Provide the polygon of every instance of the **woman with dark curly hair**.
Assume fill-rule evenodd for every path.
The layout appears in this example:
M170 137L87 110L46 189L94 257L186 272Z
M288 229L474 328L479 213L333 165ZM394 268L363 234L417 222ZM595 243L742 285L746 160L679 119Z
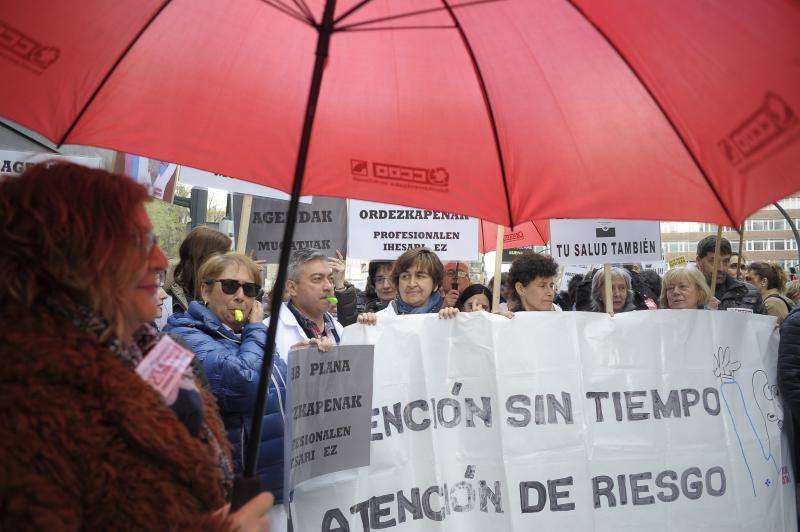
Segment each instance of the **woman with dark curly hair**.
M508 276L508 284L511 289L511 295L516 311L562 311L560 307L553 302L556 294L555 277L558 267L555 261L552 257L533 252L522 254L513 261Z

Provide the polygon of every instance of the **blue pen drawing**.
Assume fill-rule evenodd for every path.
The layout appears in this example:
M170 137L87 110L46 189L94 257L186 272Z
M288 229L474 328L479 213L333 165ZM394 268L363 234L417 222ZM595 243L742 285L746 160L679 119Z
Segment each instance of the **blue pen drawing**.
M733 359L730 347L719 347L714 357L716 363L714 371L715 376L720 379L720 394L738 442L746 470L750 479L754 497L758 495L756 486L765 486L768 490L775 482L770 478L773 468L775 475L780 476L780 469L773 455L771 447L772 443L769 434L769 422L775 422L781 426L783 422L783 410L777 395L777 387L770 385L766 373L760 370L754 372L751 381L753 394L752 398L759 412L755 416L759 426L754 422L748 407L743 390L735 375L736 371L740 369L741 363ZM758 449L748 448L743 444L742 437L751 433L758 444Z

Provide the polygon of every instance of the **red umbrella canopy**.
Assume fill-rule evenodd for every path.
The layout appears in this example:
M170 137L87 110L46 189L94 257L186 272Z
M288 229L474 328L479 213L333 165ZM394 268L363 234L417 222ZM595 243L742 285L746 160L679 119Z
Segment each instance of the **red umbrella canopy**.
M356 198L463 213L509 225L533 219L580 217L698 220L734 225L765 204L800 189L800 89L800 6L784 0L629 2L617 0L339 0L310 146L302 193ZM289 191L297 154L324 0L169 0L86 0L77 3L54 0L3 1L0 35L0 115L43 134L54 142L100 146L206 169Z
M538 221L525 222L512 228L504 227L504 242L503 249L511 249L529 246L545 246L549 240L549 222L545 220L536 220ZM490 222L482 221L480 225L479 251L482 253L495 250L497 242L497 225Z

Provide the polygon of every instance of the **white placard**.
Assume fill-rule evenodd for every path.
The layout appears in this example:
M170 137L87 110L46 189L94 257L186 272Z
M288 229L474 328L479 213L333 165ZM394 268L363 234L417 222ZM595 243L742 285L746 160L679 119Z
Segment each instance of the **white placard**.
M409 249L425 246L436 253L443 262L455 260L470 261L478 259L478 220L467 216L357 200L351 200L348 215L348 257L360 259L382 259L393 260Z
M602 219L555 219L550 221L552 257L561 265L577 265L591 263L599 264L652 262L662 260L661 252L660 225L657 221L622 220Z
M294 530L315 531L386 529L407 532L476 532L665 530L796 531L795 488L788 441L781 429L785 415L775 387L778 337L773 317L698 310L660 310L616 314L577 312L518 312L512 320L480 312L462 313L452 321L433 315L379 317L377 326L352 325L344 331L343 344L375 344L370 466L324 475L296 487L292 508Z
M180 166L180 182L187 185L224 190L230 193L248 194L253 196L276 199L289 200L290 195L282 191L272 188L210 172L186 166ZM303 203L311 203L311 196L301 196L299 201Z
M576 275L584 275L590 270L590 266L580 265L570 265L565 267L564 267L559 285L559 290L564 291L568 289L568 284L571 279Z
M659 274L659 275L663 276L667 269L667 263L663 259L659 261L651 262L646 262L641 264L642 270L652 270Z
M98 169L102 167L102 157L95 157L68 155L62 155L50 153L22 151L0 150L0 174L20 174L29 166L39 163L51 160L67 161L89 167Z

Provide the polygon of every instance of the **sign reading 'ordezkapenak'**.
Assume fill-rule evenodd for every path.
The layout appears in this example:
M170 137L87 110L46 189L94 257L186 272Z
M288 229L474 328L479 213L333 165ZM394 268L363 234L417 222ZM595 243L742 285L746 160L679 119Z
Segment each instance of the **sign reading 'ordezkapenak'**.
M333 347L328 353L319 352L316 347L289 352L289 379L286 416L287 424L284 442L287 485L290 490L303 481L328 473L370 465L373 367L373 345Z
M551 235L551 250L553 258L561 265L569 265L652 262L661 260L660 223L655 221L621 220L600 219L596 220L572 219L560 219L550 221Z

